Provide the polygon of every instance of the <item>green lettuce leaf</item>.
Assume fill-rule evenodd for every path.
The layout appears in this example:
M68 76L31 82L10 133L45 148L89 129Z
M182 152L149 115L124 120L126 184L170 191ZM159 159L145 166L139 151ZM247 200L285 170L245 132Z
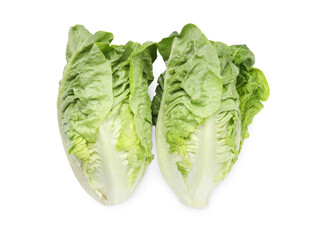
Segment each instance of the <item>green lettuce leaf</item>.
M216 112L220 105L220 101L222 93L222 81L220 75L220 67L217 53L212 45L196 26L189 24L183 28L180 35L174 34L158 43L158 47L162 56L166 62L167 69L164 75L164 91L162 97L162 103L159 112L162 117L160 125L169 147L169 152L178 154L182 157L176 163L178 170L185 176L193 165L188 156L185 142L203 120Z
M60 85L58 99L58 115L60 131L68 158L76 176L82 185L90 195L102 203L107 204L115 204L128 199L143 175L145 168L153 158L151 151L152 147L151 137L152 129L151 103L147 92L148 86L153 79L152 64L156 57L156 45L149 42L142 45L130 41L124 45L109 45L113 38L113 34L101 31L92 35L82 26L78 25L70 29L66 53L67 62Z
M163 93L164 85L164 79L165 73L162 73L159 77L157 81L158 84L155 91L156 93L152 101L152 115L153 125L156 125L157 121L157 118L159 111L160 106Z
M236 86L239 95L241 116L242 126L242 135L240 149L243 142L249 135L248 130L248 126L251 124L254 117L263 107L262 101L266 101L270 94L270 89L266 79L262 71L256 68L253 68L255 61L254 55L249 49L246 45L234 45L230 47L231 51L231 57L234 64L239 68L240 72L238 77Z
M142 145L144 153L148 162L151 162L153 158L153 154L151 153L152 147L152 133L151 129L152 123L151 107L151 103L150 98L148 94L148 87L154 79L153 74L152 64L155 60L157 56L157 49L154 43L150 42L145 42L142 46L138 47L131 57L130 66L130 96L129 101L130 107L134 115L135 126L140 126L136 128L136 132L139 139Z
M69 40L67 44L66 53L66 57L67 63L70 59L74 54L81 46L82 44L90 38L92 37L92 35L84 26L80 25L77 25L71 28L70 29L68 35ZM110 35L109 33L108 36Z

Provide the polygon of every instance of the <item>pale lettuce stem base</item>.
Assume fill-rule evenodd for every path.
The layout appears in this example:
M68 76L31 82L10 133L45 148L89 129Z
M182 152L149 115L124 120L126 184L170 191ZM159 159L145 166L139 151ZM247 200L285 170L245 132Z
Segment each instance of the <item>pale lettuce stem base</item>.
M217 147L216 130L216 115L214 115L205 120L204 124L198 126L198 128L194 134L191 138L191 140L196 147L196 150L194 154L189 154L192 163L192 167L191 171L187 174L186 179L186 183L188 187L188 194L191 201L191 206L198 207L206 207L208 204L209 196L211 192L216 186L217 184L214 180L220 169L221 165L217 162L216 158L217 154L216 151Z
M97 201L105 205L112 205L120 203L126 200L131 196L133 191L145 172L145 165L142 166L135 180L130 185L127 178L129 169L127 158L127 153L118 151L116 149L117 138L116 133L113 128L113 119L105 119L99 129L95 146L99 157L94 166L94 171L88 173L81 164L81 161L76 158L75 155L67 155L71 166L75 175L83 188Z
M97 169L95 177L101 185L98 190L106 196L108 200L108 204L115 204L127 200L131 196L133 191L143 175L145 170L145 165L142 166L135 180L130 184L127 178L128 177L129 165L127 153L116 150L117 136L119 136L119 132L114 132L113 128L113 124L114 124L112 120L104 120L103 124L100 126L98 135L97 139L97 147L100 159L100 165Z
M192 169L184 178L181 173L177 168L176 162L181 160L181 156L173 153L169 153L169 147L167 143L163 126L162 115L162 111L160 111L156 128L157 149L158 163L163 176L168 184L177 195L181 202L189 206L201 208L206 207L208 204L209 195L216 185L214 179L220 167L216 160L216 146L217 142L216 135L216 117L212 116L205 121L203 125L199 125L198 129L191 138L192 144L195 149L189 156L192 162Z
M75 156L71 156L67 155L68 157L69 162L74 173L76 177L81 185L90 196L102 204L107 205L109 205L108 200L107 202L106 196L101 195L92 187L87 179L86 175L82 172L80 164L77 162L79 162Z

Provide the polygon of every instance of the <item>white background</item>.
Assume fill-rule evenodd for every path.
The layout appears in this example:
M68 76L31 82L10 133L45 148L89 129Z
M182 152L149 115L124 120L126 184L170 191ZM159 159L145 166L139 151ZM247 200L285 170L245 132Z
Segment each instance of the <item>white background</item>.
M312 120L311 116L312 106L312 39L311 34L312 10L307 1L300 0L292 1L220 1L172 1L168 0L142 1L93 0L77 1L1 1L0 6L0 151L0 239L207 239L253 239L312 239ZM119 205L107 207L99 204L84 191L74 176L65 155L58 130L56 108L58 85L65 63L65 53L68 28L76 24L83 24L93 33L98 30L112 31L115 36L114 44L122 44L129 40L141 42L149 40L158 41L175 30L180 31L185 23L195 23L209 39L232 44L246 43L256 56L256 66L265 73L271 88L271 95L264 108L256 117L250 128L250 138L245 142L238 161L228 176L211 195L208 207L204 209L195 209L182 205L161 176L156 158L152 163L131 199ZM165 68L160 57L156 60L154 73L156 78ZM150 89L153 94L155 83Z

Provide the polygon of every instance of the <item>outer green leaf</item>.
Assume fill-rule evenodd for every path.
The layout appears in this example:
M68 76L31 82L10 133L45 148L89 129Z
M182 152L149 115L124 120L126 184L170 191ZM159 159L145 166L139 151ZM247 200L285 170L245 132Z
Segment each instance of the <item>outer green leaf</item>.
M158 116L161 103L163 93L164 85L164 77L165 73L162 73L157 80L158 84L156 88L156 94L153 99L152 104L152 115L153 125L156 125L157 120L157 116Z
M212 43L217 51L220 62L223 87L223 91L221 101L221 105L217 113L211 118L215 118L216 134L216 156L214 160L218 169L213 177L213 182L210 191L224 178L238 158L239 145L241 137L241 128L242 126L240 116L239 103L239 96L236 87L236 83L239 72L238 68L231 62L231 53L230 49L226 44L219 42ZM211 123L211 119L207 120Z
M158 43L158 47L165 60L168 58L166 65L167 69L164 75L164 90L162 98L162 102L159 113L161 121L158 128L166 138L166 141L169 145L169 151L180 155L181 157L176 163L178 170L185 176L192 166L192 164L187 153L185 140L189 138L190 134L194 132L199 124L206 118L215 113L219 107L222 91L222 83L220 75L220 66L216 51L208 40L196 26L189 24L183 28L180 35L174 34Z
M59 118L60 124L63 128L62 132L68 141L66 143L66 147L69 148L69 154L73 153L84 162L90 155L85 142L94 142L96 138L96 133L101 123L112 107L113 98L111 90L112 80L110 63L101 52L96 43L102 42L107 43L107 35L112 36L111 33L99 32L86 40L77 50L70 60L64 70L64 75L60 85L58 102L59 110Z
M136 132L144 150L144 153L148 162L150 162L154 157L151 152L152 148L152 123L151 106L151 102L148 93L148 86L154 80L153 73L152 64L155 60L157 56L156 52L157 50L155 44L151 42L147 42L141 46L131 55L130 66L130 97L129 99L130 107L134 115L134 119L136 127Z
M242 126L242 136L241 140L240 149L241 149L244 139L249 137L248 126L251 124L254 117L263 107L261 101L265 101L268 99L270 92L269 86L265 77L261 70L251 67L255 64L255 59L254 54L250 51L246 45L234 45L229 48L231 48L232 62L238 67L240 72L238 77L236 86L239 95L241 116Z
M68 40L66 52L66 56L67 62L68 62L74 53L80 48L83 43L89 39L92 35L84 26L80 25L77 25L71 28L70 29L68 35Z

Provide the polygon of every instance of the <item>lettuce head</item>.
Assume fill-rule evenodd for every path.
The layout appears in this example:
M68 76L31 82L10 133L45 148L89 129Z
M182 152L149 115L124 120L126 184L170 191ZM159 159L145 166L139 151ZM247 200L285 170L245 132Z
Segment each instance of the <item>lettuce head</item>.
M146 167L153 159L152 148L152 126L151 103L148 93L148 86L153 81L152 64L156 57L156 46L151 42L141 44L130 41L124 45L110 45L113 38L112 33L100 31L92 34L80 24L71 28L69 32L66 54L67 65L65 67L59 86L59 91L57 103L59 127L65 149L71 166L76 176L86 191L93 197L100 202L107 205L119 203L129 198L143 175Z
M166 181L183 203L195 207L205 207L208 203L209 194L229 172L236 161L244 140L248 137L248 127L251 123L253 118L263 107L261 101L266 101L269 96L269 87L265 77L261 70L253 67L255 60L254 54L250 51L246 45L238 45L228 46L224 43L211 41L194 25L188 24L182 30L180 34L175 32L157 44L158 49L166 64L166 70L158 79L158 84L152 106L153 121L156 126L156 140L158 164Z

